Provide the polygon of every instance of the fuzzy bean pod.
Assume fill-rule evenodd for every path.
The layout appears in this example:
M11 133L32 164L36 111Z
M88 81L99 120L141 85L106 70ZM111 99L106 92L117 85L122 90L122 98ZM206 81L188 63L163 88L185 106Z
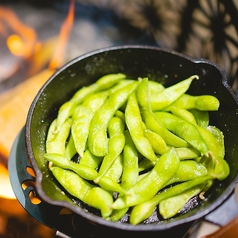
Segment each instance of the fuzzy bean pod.
M97 111L92 119L90 126L89 132L88 143L89 148L92 153L97 156L105 156L108 152L108 143L107 130L108 124L110 120L114 115L117 110L125 103L131 93L135 90L137 86L137 82L134 82L130 84L125 86L126 87L121 88L109 96L109 97L98 111Z

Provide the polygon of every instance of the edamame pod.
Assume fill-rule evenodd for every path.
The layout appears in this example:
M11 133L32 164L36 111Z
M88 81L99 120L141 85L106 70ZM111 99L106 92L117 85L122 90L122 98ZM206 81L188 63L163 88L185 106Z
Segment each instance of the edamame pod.
M154 113L157 119L164 126L169 130L186 141L192 146L203 154L205 154L208 150L207 144L205 142L199 132L196 126L189 122L167 112L161 112L156 112Z
M102 106L106 99L109 93L105 92L100 92L89 96L82 104L77 114L74 119L72 124L71 133L73 137L75 145L75 147L79 155L82 157L86 148L87 141L89 133L89 129L91 121L96 111Z
M60 167L52 167L51 170L54 176L63 187L73 196L77 198L88 205L98 209L101 211L101 215L104 219L105 218L111 215L112 211L110 208L113 202L113 198L111 194L103 189L99 187L96 187L80 177L80 176L73 172L69 170L58 168Z
M111 216L110 215L110 220L115 222L118 221L125 216L129 208L126 208L118 210L113 210Z
M180 118L185 120L195 125L197 125L197 123L193 114L189 111L185 109L176 107L171 107L170 109L171 113L175 115L176 116L180 117Z
M79 176L79 175L72 171L60 168L61 167L52 166L50 169L54 176L61 185L65 188L67 192L80 200L84 202L85 201L84 198L88 191L94 187L94 186Z
M133 141L132 140L129 131L125 131L125 137L126 141L125 142L125 146L123 152L123 171L121 181L121 185L124 189L128 189L135 185L138 179L138 153Z
M111 194L107 191L99 187L94 187L91 189L85 194L83 202L84 202L90 206L91 206L100 210L101 211L101 215L103 218L107 218L111 215L112 211L111 206L113 202L113 198Z
M88 149L84 152L84 156L80 158L79 163L83 165L87 165L94 169L98 168L98 167L101 163L103 158L101 157L94 156Z
M175 148L176 151L181 161L182 160L191 159L195 159L201 156L201 153L197 150L191 147L181 147L179 148Z
M201 161L207 168L208 169L208 173L212 175L213 177L218 179L221 180L225 179L229 174L230 172L230 168L228 164L224 159L225 150L223 142L218 140L214 135L204 128L200 127L197 127L203 138L208 146L209 150L202 158Z
M83 114L73 121L71 129L71 133L73 138L76 150L78 153L80 157L84 157L84 152L86 149L90 123L93 116L93 112L88 108L85 108L81 107L81 110L82 108L84 114Z
M207 168L204 165L193 160L185 160L180 162L179 166L177 171L171 179L167 184L167 185L172 184L178 182L182 182L194 179L199 177L204 176L208 174Z
M213 178L209 177L211 176L205 176L190 180L171 187L167 189L155 196L151 199L134 207L133 208L130 217L130 223L135 225L138 224L149 217L153 212L155 208L159 203L165 199L172 197L181 193L188 190L188 189L192 188L201 184L208 183L206 182Z
M119 182L122 175L123 169L123 163L122 152L115 160L111 166L105 174L105 176L106 176L112 179L117 182Z
M123 121L118 117L113 117L109 122L108 128L109 138L108 154L105 156L103 160L98 173L98 177L93 182L98 183L101 177L105 175L119 155L122 153L125 143L125 137L124 133L125 125Z
M195 187L188 190L184 192L173 197L162 200L159 204L159 211L163 218L166 219L170 218L177 214L191 198L197 195L202 191L204 186L202 185Z
M209 112L207 111L202 111L195 109L190 109L189 111L192 113L195 119L197 125L205 128L209 125Z
M180 97L169 106L163 109L164 110L169 111L171 106L173 106L186 109L195 109L203 111L217 111L220 105L220 103L218 99L214 96L210 95L205 95L193 96L188 94L184 94Z
M134 82L135 82L135 80L129 79L124 79L120 81L112 87L107 90L109 94L111 94L124 87Z
M97 111L92 119L90 126L89 132L88 143L89 148L92 153L97 156L105 156L108 152L108 143L107 130L108 124L110 120L114 115L117 110L125 103L129 96L136 88L138 83L136 82L132 82L134 83L129 84L113 93L109 97L98 111Z
M149 200L161 189L162 189L167 182L171 179L176 172L178 168L180 161L176 152L173 148L163 154L157 162L151 171L134 185L133 187L128 190L128 194L118 197L111 207L114 209L125 209L123 208L134 206Z
M184 140L172 133L163 126L157 119L151 109L150 104L148 92L148 79L144 78L139 85L136 91L136 93L137 99L141 109L142 118L145 123L146 127L152 131L158 134L163 138L167 145L170 145L176 147L187 147L188 143Z
M99 91L107 89L111 87L126 77L124 74L119 73L117 74L111 74L105 75L100 78L93 84L84 87L79 89L68 102L64 103L60 108L58 112L56 127L57 132L61 129L61 125L63 124L65 120L71 116L76 106L82 102L87 96Z
M140 172L150 169L155 165L157 161L155 161L153 162L145 158L144 158L140 160L138 166L138 171ZM157 156L157 160L159 159Z
M72 133L70 133L69 138L66 144L65 151L65 152L64 156L70 160L72 159L74 155L76 155L77 152L75 146L74 141L72 135Z
M127 191L121 187L121 185L114 180L106 176L102 176L99 181L98 183L100 186L101 187L106 190L112 192L117 192L123 195L128 193L127 192Z
M206 143L208 147L208 150L213 152L214 156L220 159L223 159L225 154L225 148L223 138L222 140L223 136L222 133L219 138L215 137L210 131L205 128L197 126L197 128L201 135L203 139Z
M103 105L105 101L109 94L108 90L104 91L101 91L88 96L85 99L81 104L84 109L87 108L88 108L94 113ZM81 117L82 113L82 111L80 114Z
M63 155L65 154L65 148L67 139L69 136L72 120L73 119L69 118L62 124L61 129L59 132L55 133L56 129L56 125L57 121L55 119L52 123L49 129L46 142L46 152L49 153L55 153Z
M69 160L65 157L61 155L57 154L50 153L46 153L44 156L45 159L54 164L52 165L55 166L59 167L63 169L68 169L73 171L83 178L87 180L94 180L97 176L98 174L96 170L87 165L83 165L81 164L75 163Z
M166 152L167 151L167 147L166 143L162 137L158 134L152 131L147 129L147 130L144 131L144 134L147 139L148 139L151 144L152 147L156 154L162 154Z
M125 112L125 119L127 127L130 133L132 139L138 151L149 160L154 161L156 160L156 156L152 147L148 139L144 136L143 123L140 113L139 104L138 106L137 99L135 93L133 93L129 98L127 104Z
M149 80L149 86L148 84L149 90L149 92L152 98L155 97L157 97L159 93L161 93L165 88L162 84L156 81ZM152 101L154 100L152 99L151 99Z
M224 157L225 153L224 135L222 131L215 126L207 126L206 128L216 139L219 143L220 144L219 147L223 148L221 149L222 151L220 152L222 157Z
M191 84L194 79L198 79L200 78L196 75L194 75L169 87L165 88L162 92L157 95L157 97L152 97L151 100L151 110L153 111L162 110L167 107L171 104L187 91Z
M229 165L226 160L219 158L215 156L214 155L212 151L208 151L206 155L203 156L201 161L199 162L205 165L208 171L208 174L212 176L214 179L223 180L228 176L230 172L230 168Z

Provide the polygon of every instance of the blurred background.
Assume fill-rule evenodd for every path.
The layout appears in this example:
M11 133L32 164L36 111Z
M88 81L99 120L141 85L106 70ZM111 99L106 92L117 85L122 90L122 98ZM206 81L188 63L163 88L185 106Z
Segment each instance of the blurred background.
M0 0L0 139L0 237L55 237L55 231L43 225L29 215L21 206L13 193L9 179L8 160L12 145L18 133L24 125L28 109L34 97L39 89L55 70L76 57L93 50L110 46L130 44L148 45L157 46L177 51L196 58L206 58L220 65L226 72L228 76L228 82L234 92L238 96L238 0L99 0L33 0Z

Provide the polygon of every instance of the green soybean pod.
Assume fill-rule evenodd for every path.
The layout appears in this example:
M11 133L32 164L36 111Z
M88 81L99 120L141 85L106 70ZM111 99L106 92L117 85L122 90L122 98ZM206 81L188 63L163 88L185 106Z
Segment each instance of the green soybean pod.
M111 215L112 211L111 206L113 202L113 197L111 193L105 190L100 187L94 187L88 191L85 195L84 198L84 202L90 206L94 207L100 210L102 218L107 218Z
M124 79L120 81L112 87L107 90L109 94L111 94L124 87L130 84L136 80L128 79Z
M125 146L123 152L123 171L121 181L121 185L124 189L128 189L135 185L138 179L138 152L136 148L128 130L126 130L125 133L125 137L126 141L125 142Z
M52 124L49 129L46 141L46 152L49 153L57 153L63 155L65 154L66 143L69 136L72 122L72 120L73 119L69 118L62 124L60 132L59 130L57 133L55 129L56 127L56 120L53 121Z
M189 200L197 195L201 192L203 191L204 185L202 184L203 185L199 185L184 192L173 197L162 200L159 204L159 211L163 218L166 219L170 218L177 214L184 206Z
M89 108L92 112L96 112L104 103L109 94L108 90L104 91L97 92L91 95L87 96L83 102L82 103L83 108Z
M225 149L224 136L223 132L218 128L215 126L210 126L212 125L206 127L206 128L216 139L219 143L221 148L223 148L223 152L221 152L221 156L222 154L224 158L225 153Z
M96 93L92 95L88 96L82 104L82 105L78 111L78 112L73 121L71 131L74 141L76 149L79 155L82 157L87 146L87 142L89 133L90 124L93 117L96 111L102 106L106 99L108 95L108 93L103 91L103 92Z
M115 116L119 117L120 118L124 121L125 121L125 117L124 113L120 110L118 110L115 112Z
M201 153L197 150L191 147L182 147L178 148L175 148L176 151L180 159L180 160L195 159L201 156Z
M156 112L154 113L158 121L169 130L173 132L176 135L180 137L186 141L192 146L203 154L204 154L208 151L208 147L196 126L191 123L172 114L168 112L164 112L160 111L161 112Z
M149 81L149 86L148 84L149 90L151 97L157 97L159 93L160 93L166 88L160 83L156 81L150 80Z
M101 216L104 218L109 217L112 211L110 208L113 202L113 198L111 194L108 192L99 187L96 187L85 180L75 173L69 170L64 169L57 167L52 167L51 170L54 176L58 181L65 189L68 193L72 195L88 205L98 209L101 211Z
M184 94L180 97L169 106L163 109L164 110L170 110L170 107L173 106L186 109L195 109L203 111L217 111L220 105L220 103L218 99L214 96L210 95L203 95L195 96L187 94Z
M149 172L132 187L128 190L128 194L118 197L112 205L111 207L114 209L125 209L123 208L134 206L149 200L160 190L164 187L167 182L171 179L176 172L178 168L180 161L176 152L173 148L163 154L157 162L153 169Z
M73 171L83 178L87 180L94 180L97 176L97 171L89 166L76 163L73 162L69 160L65 157L61 155L52 153L46 153L44 156L45 159L52 163L51 165L59 167L63 169L68 169Z
M138 171L140 172L153 168L157 161L152 162L152 161L149 160L145 158L142 158L139 162L138 167ZM158 161L159 157L157 157L157 159Z
M84 114L83 114L73 121L71 129L71 133L73 138L76 150L80 156L80 157L84 157L84 151L86 150L87 146L87 142L89 131L89 130L91 119L93 116L93 112L88 108L81 107L82 110Z
M164 219L167 219L172 217L177 214L190 199L198 194L202 191L202 189L199 185L198 187L189 189L188 191L183 192L183 193L171 198L166 199L160 202L159 207L160 214L161 214Z
M80 164L87 165L95 169L97 169L101 163L103 159L103 157L98 157L94 155L90 152L91 151L87 149L84 153L83 157L80 158L79 162Z
M196 75L194 75L190 77L171 86L166 88L160 93L156 97L150 98L153 99L150 103L151 103L151 107L152 111L155 111L162 110L167 107L175 101L188 90L193 80L200 78Z
M211 132L206 129L202 127L197 126L198 129L203 138L208 146L209 149L207 153L202 157L201 162L202 163L207 167L208 171L209 174L218 179L221 180L225 179L229 174L230 173L230 169L229 165L225 159L224 161L224 155L225 151L224 144L219 141Z
M166 152L167 150L167 145L163 138L158 134L152 131L147 129L147 130L144 131L144 134L145 136L149 141L150 142L152 147L156 154L162 154Z
M129 208L125 208L123 209L117 210L113 210L111 215L110 216L110 220L114 222L116 222L123 218L126 214Z
M123 171L121 179L121 187L126 190L127 190L136 184L138 177L139 173L138 168L138 152L131 138L130 134L128 130L125 131L125 136L126 140L125 145L123 152ZM129 208L123 208L125 209L113 210L113 211L110 217L111 222L112 221L117 221L121 219L127 212Z
M167 184L167 185L179 182L182 182L198 178L198 177L205 176L208 174L207 168L202 164L193 160L185 160L180 162L179 166L177 171Z
M126 194L127 192L124 188L120 187L122 186L114 180L106 176L102 176L99 181L98 183L100 187L101 187L106 190L110 192L117 192L122 195Z
M105 174L105 176L106 176L112 179L117 182L119 182L122 175L123 169L123 163L122 152L115 160L111 166Z
M49 141L50 141L54 140L55 136L56 126L56 119L54 119L50 124L49 126L46 140Z
M93 182L98 183L101 177L105 175L119 155L122 153L125 143L125 134L124 136L125 125L123 121L120 118L116 117L112 117L108 125L109 141L108 150L108 154L104 157L100 167L99 169L98 176Z
M64 156L70 160L72 159L74 155L76 155L77 152L75 146L74 141L72 135L72 133L70 133L69 138L66 144L65 151L65 152Z
M214 179L223 180L228 176L230 172L230 168L229 165L226 160L220 158L215 156L213 152L214 151L209 151L198 161L201 163L207 168L208 172L208 174L214 178Z
M143 123L141 116L140 110L135 93L133 93L129 98L127 104L125 112L125 119L127 127L130 133L132 139L138 151L149 160L154 161L156 160L156 156L152 147L148 139L144 136Z
M109 96L109 97L98 111L97 111L92 119L90 126L89 132L88 143L89 148L92 153L97 156L105 156L108 152L108 143L107 130L108 124L110 120L114 115L117 110L125 103L131 93L135 90L137 86L137 82L134 82L130 84L125 86L126 87L121 88Z
M88 86L83 87L78 90L69 101L65 102L60 108L58 112L56 127L57 131L59 131L61 127L65 120L71 116L73 112L77 105L79 105L87 96L99 91L107 89L111 87L126 77L124 74L119 73L117 74L111 74L105 75L98 79L95 83Z
M171 107L170 110L173 115L180 117L180 118L185 120L195 125L197 125L197 122L193 114L189 111L185 109L176 107Z
M189 181L178 184L167 189L156 195L151 199L143 203L137 205L133 207L130 217L130 223L134 225L138 224L149 217L153 212L158 204L162 201L168 198L175 196L184 192L196 186L201 185L206 189L206 185L210 179L213 179L209 176L204 176L196 179L190 180Z
M213 135L215 134L211 133L211 130L198 126L197 127L197 128L201 135L203 139L206 143L208 147L208 150L213 152L214 156L220 159L223 159L225 154L225 149L224 142L222 138L223 137L222 132L219 138Z
M189 145L186 141L172 133L161 124L157 119L151 109L150 105L148 85L148 79L144 78L139 85L136 91L137 100L138 100L141 110L142 117L145 124L147 128L154 132L158 134L163 138L167 145L170 145L176 147L186 147Z
M205 128L209 125L209 112L207 111L202 111L195 109L190 109L189 111L192 113L195 119L197 125Z
M84 201L84 198L88 191L92 188L93 188L93 185L88 182L79 176L79 175L72 171L64 169L59 167L54 166L50 168L50 169L52 173L57 180L65 189L68 193L81 200L82 201Z

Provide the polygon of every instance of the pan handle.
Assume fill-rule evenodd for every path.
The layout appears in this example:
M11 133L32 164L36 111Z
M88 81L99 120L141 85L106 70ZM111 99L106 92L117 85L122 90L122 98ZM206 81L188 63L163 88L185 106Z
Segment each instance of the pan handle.
M231 220L238 216L238 183L237 183L234 191L228 199L221 205L216 209L204 217L204 220L208 222L213 223L220 226L224 226L228 224Z
M215 237L220 238L231 237L235 237L238 235L232 236L225 236L224 232L229 232L229 235L233 233L233 229L235 232L238 228L237 221L238 223L238 182L235 187L234 192L224 201L222 205L221 205L213 211L204 217L194 222L188 231L184 238L201 238L199 237L208 238Z

